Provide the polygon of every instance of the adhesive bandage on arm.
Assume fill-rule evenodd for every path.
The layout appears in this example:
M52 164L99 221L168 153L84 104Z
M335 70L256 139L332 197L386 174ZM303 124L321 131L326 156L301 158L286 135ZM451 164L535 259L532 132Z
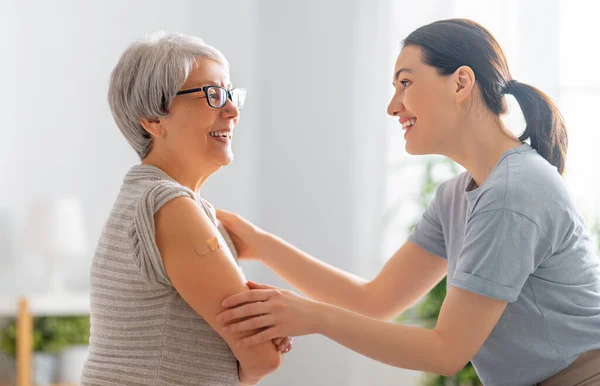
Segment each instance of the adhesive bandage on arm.
M198 255L203 256L220 249L224 246L224 243L219 236L210 238L203 243L202 242L196 245L195 250Z

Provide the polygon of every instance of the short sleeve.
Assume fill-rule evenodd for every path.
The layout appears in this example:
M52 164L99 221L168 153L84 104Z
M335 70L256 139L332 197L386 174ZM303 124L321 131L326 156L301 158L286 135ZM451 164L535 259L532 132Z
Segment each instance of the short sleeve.
M221 236L224 240L229 250L237 263L239 264L237 251L233 242L226 228L217 220L217 228Z
M200 197L198 201L204 209L209 218L213 223L216 227L221 237L225 243L235 260L239 267L238 256L237 251L233 242L227 230L217 218L216 215L216 211L210 203Z
M440 215L439 204L442 186L439 187L434 198L426 210L408 239L410 241L417 245L426 251L442 258L447 258L446 245Z
M462 249L458 257L453 277L450 285L482 295L514 303L518 298L522 288L529 276L534 272L541 262L551 251L550 245L544 237L541 230L533 221L518 213L505 209L498 209L477 214L468 220L465 231L465 237Z
M133 222L130 229L129 233L132 243L134 259L136 264L140 270L143 277L149 281L152 285L159 286L172 286L171 282L166 273L160 253L156 242L154 216L157 211L170 200L179 197L189 197L195 201L195 195L191 190L174 182L168 181L160 181L147 188L139 199L136 205Z

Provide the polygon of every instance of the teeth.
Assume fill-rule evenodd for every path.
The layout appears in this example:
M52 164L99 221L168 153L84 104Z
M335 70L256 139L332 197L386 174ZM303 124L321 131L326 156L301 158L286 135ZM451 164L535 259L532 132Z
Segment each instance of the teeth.
M416 121L416 119L410 119L402 124L402 128L405 129L406 129L414 125Z
M231 139L232 138L232 134L229 132L210 132L209 135L213 137L218 137Z

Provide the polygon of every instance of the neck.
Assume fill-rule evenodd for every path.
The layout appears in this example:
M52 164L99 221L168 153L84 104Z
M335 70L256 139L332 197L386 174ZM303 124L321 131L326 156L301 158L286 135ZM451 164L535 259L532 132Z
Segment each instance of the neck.
M478 186L482 185L489 175L504 152L517 147L522 143L508 130L503 125L499 118L487 113L478 115L474 114L471 118L466 120L466 124L460 127L461 135L457 136L458 140L454 143L452 147L445 155L461 165L469 172L475 182Z
M153 149L146 158L142 159L142 164L152 165L159 168L180 184L199 194L201 188L206 180L215 172L220 168L196 161L186 160L176 155L171 155L167 156Z

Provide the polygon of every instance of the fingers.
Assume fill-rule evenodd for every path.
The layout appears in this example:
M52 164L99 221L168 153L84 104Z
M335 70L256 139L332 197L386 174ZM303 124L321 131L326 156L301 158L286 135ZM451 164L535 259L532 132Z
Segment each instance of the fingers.
M279 336L280 335L275 327L271 327L258 332L258 333L245 338L238 341L236 345L243 347L249 347L257 345L261 343L269 341Z
M241 305L245 303L256 302L260 302L265 301L269 299L271 295L271 290L253 290L243 292L230 296L223 300L222 305L223 308L230 308L235 307Z
M284 340L286 338L280 337L278 338L276 338L272 340L275 346L279 346Z
M254 317L246 320L235 322L223 327L223 332L228 334L233 333L251 331L259 329L266 327L271 327L274 323L274 319L272 315L268 314Z
M245 220L240 216L238 214L227 211L221 209L217 209L216 212L216 216L219 221L220 221L228 228L233 225L240 222Z
M291 350L293 341L293 338L289 337L284 338L281 343L277 347L280 352L285 354Z
M272 340L272 341L276 348L279 353L285 354L291 351L293 342L293 337L279 337Z
M262 301L256 302L251 302L235 308L231 308L224 311L217 316L216 320L218 324L226 325L232 322L237 320L246 318L253 317L269 313L270 306Z
M271 289L276 290L279 288L265 284L263 284L248 280L246 284L247 284L250 289Z
M216 215L219 220L223 222L231 222L231 220L234 215L233 213L221 209L217 209L216 211Z
M234 214L229 212L218 209L216 211L216 215L218 223L225 227L229 234L232 239L235 234L235 229L233 229L235 223L233 219L231 218L235 215Z

